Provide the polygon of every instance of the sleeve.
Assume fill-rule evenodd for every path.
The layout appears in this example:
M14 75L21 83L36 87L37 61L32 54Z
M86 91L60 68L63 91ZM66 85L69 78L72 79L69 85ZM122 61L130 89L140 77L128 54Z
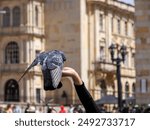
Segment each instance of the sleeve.
M92 97L86 88L84 84L84 83L81 85L75 85L75 87L77 94L79 98L87 113L98 113L99 111L98 107L97 106Z

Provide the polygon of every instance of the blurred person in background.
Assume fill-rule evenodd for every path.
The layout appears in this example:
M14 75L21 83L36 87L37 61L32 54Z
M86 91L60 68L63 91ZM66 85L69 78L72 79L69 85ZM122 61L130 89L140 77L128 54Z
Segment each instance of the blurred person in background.
M5 109L5 113L13 113L13 108L12 110L13 106L14 105L8 104Z
M73 113L74 107L72 104L70 104L68 109L68 113Z
M62 105L61 104L59 113L66 113L65 107Z

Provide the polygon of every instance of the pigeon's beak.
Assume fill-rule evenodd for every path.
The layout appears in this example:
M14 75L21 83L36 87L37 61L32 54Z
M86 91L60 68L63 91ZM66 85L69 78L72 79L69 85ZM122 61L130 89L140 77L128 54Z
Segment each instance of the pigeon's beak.
M38 64L39 63L35 61L37 60L34 60L31 65L27 68L23 74L19 79L18 82L20 82L20 81L31 68Z

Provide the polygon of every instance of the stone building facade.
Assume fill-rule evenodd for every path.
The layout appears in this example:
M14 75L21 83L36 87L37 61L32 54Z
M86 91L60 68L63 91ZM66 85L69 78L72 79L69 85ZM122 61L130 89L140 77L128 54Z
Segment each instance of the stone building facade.
M44 34L45 36L44 27L44 4L42 0L0 0L0 9L5 11L5 14L0 14L0 99L1 101L24 102L40 102L40 97L45 97L45 93L42 86L43 83L41 70L37 67L33 68L19 83L17 81L22 74L25 70L31 63L35 57L35 55L41 51L45 51L45 39Z
M125 63L121 65L122 83L123 89L123 100L134 96L135 92L135 78L134 57L135 53L134 32L134 7L130 5L114 0L19 0L0 0L0 9L4 9L8 13L0 15L0 59L0 93L2 101L9 101L9 98L13 101L33 102L38 103L41 98L46 98L44 97L53 98L55 103L59 103L63 104L68 103L79 103L78 97L77 97L72 80L69 78L62 78L63 86L61 89L54 91L45 93L42 88L43 84L42 75L39 67L34 67L19 84L16 82L26 68L32 61L37 53L46 50L50 50L57 49L65 52L67 59L65 66L69 66L75 69L79 73L87 88L95 100L107 95L113 95L117 96L116 67L111 61L110 54L108 49L111 43L116 43L119 47L123 44L127 46L127 58ZM9 84L11 82L15 85L15 90ZM18 98L12 98L17 92ZM7 95L10 95L7 99Z
M121 65L122 82L123 90L122 88L123 99L134 98L135 94L135 73L134 58L135 54L134 29L134 7L130 5L114 0L47 0L46 7L46 18L45 22L46 30L46 49L58 49L62 50L66 53L67 57L67 61L65 65L70 66L77 70L80 75L85 83L86 86L92 95L95 100L100 98L106 95L112 95L117 96L116 66L112 64L109 51L109 47L111 43L118 44L120 47L123 43L127 48L127 54L125 63ZM75 92L70 79L65 79L69 86L65 85L61 90L64 91L70 96L75 103L77 98ZM57 98L59 93L63 93L58 89L58 93L54 92Z
M136 95L137 103L140 104L149 104L150 102L150 70L149 66L150 60L149 56L150 54L149 48L150 50L150 37L149 39L150 31L149 32L150 24L150 5L150 1L148 0L135 0L135 5L136 11L135 16L136 14L136 61L136 71L137 75L136 82Z

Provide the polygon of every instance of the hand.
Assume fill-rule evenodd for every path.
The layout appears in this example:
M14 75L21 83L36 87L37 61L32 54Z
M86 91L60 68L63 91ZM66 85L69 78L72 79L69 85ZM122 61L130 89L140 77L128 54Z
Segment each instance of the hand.
M68 67L64 67L62 71L62 77L67 77L68 76L72 78L74 82L75 85L82 85L83 83L83 82L80 77L78 73L72 68Z

